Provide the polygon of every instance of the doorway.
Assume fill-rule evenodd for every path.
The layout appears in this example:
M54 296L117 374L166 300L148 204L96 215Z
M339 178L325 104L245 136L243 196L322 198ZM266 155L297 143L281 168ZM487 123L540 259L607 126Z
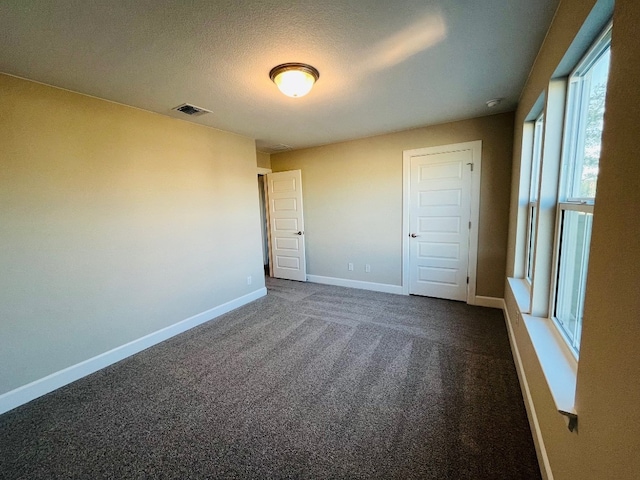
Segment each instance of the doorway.
M284 279L300 281L306 281L306 256L302 188L302 173L300 169L267 174L266 196L270 253L271 276Z
M263 255L266 274L272 277L306 282L306 250L304 224L301 170L296 170L272 173L270 169L258 169L258 180L263 246Z
M403 152L403 293L427 296L475 303L481 161L481 141L471 142L410 150Z
M268 232L268 228L266 208L266 174L271 172L271 170L259 168L258 171L258 187L259 201L260 219L262 243L263 259L264 271L265 275L270 276L270 264L269 260L270 256L269 251Z

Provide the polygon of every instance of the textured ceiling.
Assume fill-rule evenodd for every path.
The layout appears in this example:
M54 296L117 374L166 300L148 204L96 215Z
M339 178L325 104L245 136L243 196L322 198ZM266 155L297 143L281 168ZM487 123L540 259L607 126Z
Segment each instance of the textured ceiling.
M165 0L3 0L0 4L0 71L255 138L259 149L268 152L273 145L284 144L300 148L466 118L513 110L559 0L356 0L255 1ZM320 71L320 79L308 97L293 99L281 94L267 76L272 66L290 61L310 63ZM170 109L186 102L211 110L210 114L192 119ZM495 96L506 100L490 111L484 103Z

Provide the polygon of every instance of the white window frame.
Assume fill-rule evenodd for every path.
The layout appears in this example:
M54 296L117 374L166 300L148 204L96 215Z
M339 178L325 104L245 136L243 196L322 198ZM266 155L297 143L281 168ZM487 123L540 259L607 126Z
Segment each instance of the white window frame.
M541 113L536 119L534 123L532 151L530 174L529 179L529 200L527 210L526 237L525 252L524 278L530 287L533 281L534 260L537 225L537 212L539 205L539 192L543 145L544 129L544 113Z
M583 94L590 89L590 77L585 76L595 64L610 47L611 41L612 23L609 23L569 76L567 111L565 126L566 142L563 148L564 155L560 198L569 203L574 202L594 204L594 197L585 197L573 194L578 175L581 170L578 166L577 160L579 153L583 151L585 139L585 129L581 128L583 119L581 113L588 108L588 95Z
M574 356L578 360L582 326L582 315L584 303L584 288L586 283L588 252L583 252L582 263L585 268L578 273L585 279L579 282L580 289L577 308L579 325L573 338L568 335L562 321L556 315L558 305L559 287L559 279L562 259L561 254L561 246L564 221L566 212L581 212L593 216L595 198L577 196L573 195L577 172L582 170L577 167L577 158L583 150L584 144L584 129L581 123L582 119L581 112L588 107L588 95L583 94L588 90L589 85L584 76L594 64L611 46L611 37L612 23L609 23L571 73L569 77L564 132L564 140L561 172L560 177L554 239L553 271L550 295L550 310L549 315ZM572 246L564 255L570 257L575 257L575 247Z

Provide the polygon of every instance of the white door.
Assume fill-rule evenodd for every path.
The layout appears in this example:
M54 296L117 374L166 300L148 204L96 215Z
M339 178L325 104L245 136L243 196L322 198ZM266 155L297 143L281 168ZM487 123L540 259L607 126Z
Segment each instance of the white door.
M267 174L267 189L269 224L269 233L271 249L271 272L273 277L301 281L306 281L306 269L301 174L301 170L295 170Z
M409 293L455 300L468 301L469 236L470 229L472 173L475 149L471 148L462 148L458 145L447 146L414 150L409 153Z

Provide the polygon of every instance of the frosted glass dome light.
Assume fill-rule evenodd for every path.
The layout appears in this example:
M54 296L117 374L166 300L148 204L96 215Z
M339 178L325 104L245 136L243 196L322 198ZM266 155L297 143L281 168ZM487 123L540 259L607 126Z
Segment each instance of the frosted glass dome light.
M290 97L298 98L308 94L319 77L319 71L310 65L299 63L286 63L274 67L270 72L270 77L282 93Z

